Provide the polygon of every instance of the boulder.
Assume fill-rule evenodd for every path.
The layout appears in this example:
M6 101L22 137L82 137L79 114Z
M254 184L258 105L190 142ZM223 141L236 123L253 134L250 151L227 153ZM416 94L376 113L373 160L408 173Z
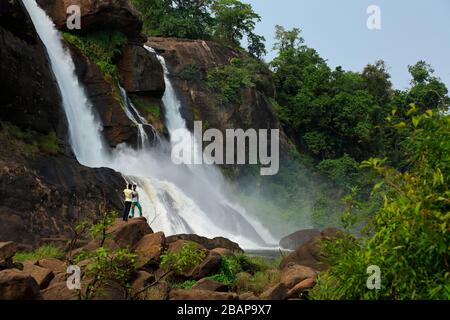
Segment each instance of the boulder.
M316 270L323 271L327 270L329 267L325 260L323 258L320 245L320 242L325 239L331 239L335 238L339 236L339 230L334 228L330 228L324 230L317 236L300 246L293 252L283 259L280 265L280 269L285 269L293 265L300 265L309 267Z
M224 248L216 248L211 250L212 253L216 253L222 256L223 257L234 257L235 255L231 250Z
M70 5L79 5L81 10L81 27L83 32L103 30L107 29L112 30L119 30L123 32L130 38L135 40L140 39L140 34L142 27L142 22L137 11L133 7L128 0L92 0L88 1L72 0L61 0L57 1L51 0L37 0L38 4L44 9L54 22L57 28L67 31L66 21L68 16L67 9Z
M260 300L257 296L253 295L255 294L251 292L247 292L239 295L239 300L247 301L251 301Z
M316 279L317 271L316 271L309 267L298 265L292 265L282 271L281 278L281 282L284 283L287 288L290 289L306 279Z
M41 290L47 288L54 277L54 273L50 270L46 268L41 267L29 262L30 263L24 263L24 265L23 272L30 275L30 276L34 278L38 285Z
M169 300L190 300L194 301L203 300L238 300L238 296L234 293L230 293L214 292L205 290L201 290L189 289L191 290L183 289L175 289L170 291L169 296Z
M41 291L43 299L46 300L79 300L78 291L74 290L70 290L68 289L66 281L62 281L60 282L52 283L48 288L42 291Z
M112 238L117 245L122 248L127 248L131 249L135 247L138 242L147 234L152 234L153 232L145 218L136 218L125 222L120 219L116 219L113 226L108 229L108 233L112 234Z
M95 296L94 296L92 300L102 300L111 301L122 300L126 299L127 295L125 288L124 288L118 283L114 281L109 280L104 283L99 289Z
M206 258L201 264L197 266L190 272L189 277L190 278L197 280L217 273L220 271L222 258L219 254L215 253L210 253Z
M304 230L300 230L285 237L280 240L280 247L291 250L295 250L297 248L301 245L309 241L320 234L320 230L316 229L306 229Z
M229 289L228 286L220 282L211 279L205 278L204 278L200 280L191 288L193 289L204 290L216 292L228 292Z
M131 288L131 294L134 296L136 294L148 285L154 282L155 280L155 276L145 271L138 271L132 283ZM141 299L145 299L145 292L138 294L137 298Z
M278 283L265 291L260 295L260 299L265 300L285 300L287 296L288 291L284 283Z
M181 234L179 235L169 236L166 240L169 245L179 240L182 240L195 242L201 245L207 249L212 250L218 248L224 248L229 250L235 253L243 253L243 251L238 244L228 239L221 237L217 237L213 239L210 239L193 234Z
M60 273L66 273L67 271L67 264L64 262L60 260L56 259L42 259L37 262L37 265L43 268L50 270L55 274Z
M165 249L165 236L163 232L157 232L159 233L149 234L145 235L136 245L134 251L137 255L137 262L138 268L151 265L158 265L161 256Z
M0 272L0 300L39 300L42 298L39 290L39 286L33 277L26 273L17 269L9 269Z
M170 242L170 244L167 240L169 238L166 238L166 243L168 246L167 252L170 253L174 253L178 252L183 249L183 247L187 244L192 243L192 241L182 240L178 240L174 242ZM196 243L199 247L201 249L205 250L207 249L203 246L197 243Z
M287 298L290 299L295 298L299 298L300 293L301 293L306 290L309 289L313 288L316 284L316 279L314 278L307 278L296 285L287 292Z
M165 90L164 72L162 66L154 53L148 51L140 45L130 44L125 47L121 60L118 62L118 67L121 78L122 85L128 93L147 93L161 98Z
M13 268L14 266L13 259L12 259L18 250L18 247L16 243L12 242L0 242L0 270L5 269Z

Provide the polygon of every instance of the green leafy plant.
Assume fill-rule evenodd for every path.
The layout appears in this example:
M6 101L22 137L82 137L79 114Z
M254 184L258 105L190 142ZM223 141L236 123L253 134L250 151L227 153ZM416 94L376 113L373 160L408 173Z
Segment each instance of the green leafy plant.
M121 56L123 48L128 41L127 37L119 31L106 30L108 31L99 31L86 34L74 34L66 32L63 35L64 39L78 48L93 62L100 68L105 77L112 79L117 79L117 67L114 60Z
M206 251L197 244L193 242L187 242L179 251L173 252L167 252L161 256L161 260L160 267L166 270L170 270L179 275L188 272L203 262L207 255Z

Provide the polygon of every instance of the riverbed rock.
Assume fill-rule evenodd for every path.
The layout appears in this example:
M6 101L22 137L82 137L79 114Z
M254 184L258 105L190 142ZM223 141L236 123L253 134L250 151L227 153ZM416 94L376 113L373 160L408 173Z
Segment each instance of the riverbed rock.
M222 237L218 237L211 239L193 234L180 234L178 235L170 236L166 239L168 244L174 243L179 240L191 241L199 244L206 248L206 249L211 250L218 248L224 248L229 250L235 253L243 253L243 251L238 244L228 239Z
M11 268L14 266L12 258L16 253L18 249L18 247L16 243L12 242L0 242L0 270L5 269Z
M197 266L190 272L188 277L192 279L198 280L205 277L213 275L219 272L220 271L222 258L219 254L211 252L210 252L208 256L206 258L201 264Z
M54 277L54 273L49 269L38 266L30 262L26 263L24 263L24 265L23 272L30 275L30 276L34 278L38 285L41 290L47 288Z
M282 271L281 278L281 282L285 284L288 289L291 289L299 283L307 279L316 279L318 272L313 269L309 267L298 265L292 265Z
M77 300L79 299L78 294L76 290L70 290L68 289L66 281L59 281L61 282L56 282L51 284L48 288L42 291L41 292L42 296L44 300Z
M50 270L54 273L66 273L67 271L67 263L57 259L52 258L50 259L42 259L37 262L37 265L43 268Z
M213 292L208 290L182 289L172 289L169 294L169 300L238 300L238 296L234 293Z
M113 225L108 229L108 233L110 233L111 237L118 246L122 248L127 248L131 249L135 247L138 242L145 236L153 233L153 231L148 224L147 220L144 218L134 218L136 219L131 219L127 222L123 221L120 219L116 219Z
M145 266L149 266L153 265L157 266L159 264L160 258L165 249L166 246L164 233L158 232L159 233L149 234L145 235L136 245L134 251L137 255L137 263L139 269Z
M287 296L287 291L288 291L284 283L279 283L264 291L259 297L260 299L265 300L285 300Z
M39 290L39 286L33 277L25 272L21 271L17 269L9 269L0 272L0 300L39 300L42 298Z
M320 245L321 241L325 239L332 239L338 237L340 232L337 228L328 228L323 231L317 236L300 246L293 252L283 259L280 265L280 269L285 269L293 265L300 265L309 267L315 270L322 271L327 270L329 267L323 257Z
M303 230L300 230L285 237L280 240L280 247L284 248L285 249L295 250L296 249L301 245L309 241L313 238L319 235L320 235L320 230L316 229L307 229Z
M316 279L314 278L308 278L304 280L297 284L287 292L287 297L288 299L299 298L300 293L304 292L305 290L313 288L316 284Z
M228 292L229 289L228 286L221 282L206 278L204 278L200 280L191 288L193 289L204 290L216 292Z

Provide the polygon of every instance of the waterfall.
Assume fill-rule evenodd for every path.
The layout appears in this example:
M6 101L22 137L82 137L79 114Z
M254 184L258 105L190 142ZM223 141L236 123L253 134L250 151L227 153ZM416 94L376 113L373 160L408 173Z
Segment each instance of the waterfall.
M169 154L161 148L152 148L146 147L148 136L144 128L149 125L127 97L125 90L121 90L126 106L126 114L138 126L141 148L136 150L122 144L112 151L103 140L102 125L76 76L74 64L70 55L63 46L59 33L51 20L37 4L35 0L28 0L23 2L48 53L52 69L59 87L68 124L71 145L79 163L91 167L108 167L121 173L125 179L138 185L140 192L140 198L144 213L154 230L160 230L169 235L184 233L195 233L201 236L210 237L222 236L231 239L247 249L258 249L277 242L263 226L236 204L229 201L226 196L226 184L217 168L201 166L191 167L173 165ZM163 58L158 56L164 68L167 90L163 100L166 111L166 124L170 133L177 129L184 129L191 136L180 113L180 103L170 82L169 75Z

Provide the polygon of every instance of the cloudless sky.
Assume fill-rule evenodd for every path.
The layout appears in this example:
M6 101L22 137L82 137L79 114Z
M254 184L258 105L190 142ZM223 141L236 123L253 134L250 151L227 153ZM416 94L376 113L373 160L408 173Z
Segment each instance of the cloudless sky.
M250 3L258 14L262 17L262 21L257 25L256 32L266 37L267 50L271 51L274 41L274 33L275 25L279 24L288 29L295 27L302 29L302 35L307 45L317 50L321 57L328 60L329 65L333 68L340 65L346 70L361 71L367 63L373 63L377 60L382 59L387 63L395 88L402 89L408 87L410 79L407 67L423 59L435 69L435 75L441 78L450 89L450 0L243 0L243 2ZM366 12L369 5L378 5L381 10L381 30L368 30L366 23L369 16ZM275 52L269 52L265 60L270 61L275 56Z

